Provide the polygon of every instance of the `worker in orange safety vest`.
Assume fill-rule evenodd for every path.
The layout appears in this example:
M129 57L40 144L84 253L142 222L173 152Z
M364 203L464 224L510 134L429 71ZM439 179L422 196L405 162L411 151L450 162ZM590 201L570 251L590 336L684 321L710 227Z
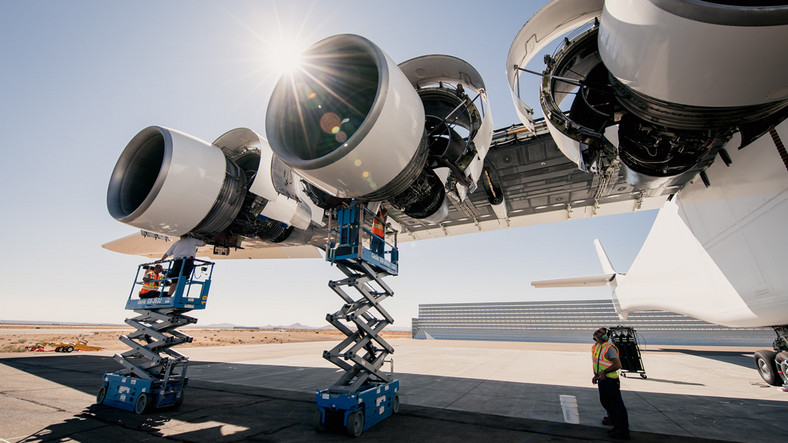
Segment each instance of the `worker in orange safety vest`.
M148 269L143 278L143 286L139 293L139 298L151 298L160 297L162 292L158 291L161 287L165 278L163 271L162 273L163 268L161 264L157 264L153 267Z
M611 438L628 440L630 438L629 429L628 414L621 395L618 371L622 366L617 348L610 342L611 338L609 329L599 328L593 335L595 343L592 348L592 359L594 375L591 383L598 385L600 401L608 415L601 421L605 425L611 425L614 427L608 433Z
M370 248L374 255L375 253L382 258L384 256L385 236L385 227L387 214L387 210L384 208L380 208L377 215L373 220L371 231L372 235L370 241Z

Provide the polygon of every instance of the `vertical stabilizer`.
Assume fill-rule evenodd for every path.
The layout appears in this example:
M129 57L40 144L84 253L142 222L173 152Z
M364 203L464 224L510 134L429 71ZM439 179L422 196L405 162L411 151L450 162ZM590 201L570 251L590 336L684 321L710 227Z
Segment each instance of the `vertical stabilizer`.
M628 312L625 312L621 307L616 292L618 286L619 280L624 278L624 275L616 272L599 239L595 239L594 243L604 274L611 275L608 284L611 290L611 298L616 312L621 320L627 320Z
M611 263L599 239L595 239L594 243L604 274L617 274Z

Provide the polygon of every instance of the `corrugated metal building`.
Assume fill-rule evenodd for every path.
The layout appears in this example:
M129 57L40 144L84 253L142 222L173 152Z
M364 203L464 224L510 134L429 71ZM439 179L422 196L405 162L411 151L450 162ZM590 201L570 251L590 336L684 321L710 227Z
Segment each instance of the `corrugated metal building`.
M419 305L419 317L412 320L412 336L416 339L440 339L555 342L592 342L592 333L599 327L626 326L637 330L639 344L706 345L740 345L769 347L776 336L771 328L727 328L675 313L660 311L644 311L631 314L626 322L620 320L610 300L578 300L570 301L434 304Z

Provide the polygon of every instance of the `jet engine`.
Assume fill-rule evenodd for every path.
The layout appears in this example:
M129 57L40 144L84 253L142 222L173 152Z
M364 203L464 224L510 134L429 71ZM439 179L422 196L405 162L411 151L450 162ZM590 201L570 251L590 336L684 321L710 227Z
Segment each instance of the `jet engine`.
M117 220L143 230L178 236L190 233L219 246L239 246L242 237L251 237L276 242L286 241L301 245L311 238L311 207L306 196L295 187L300 181L293 176L293 171L274 156L266 141L250 130L241 128L227 132L211 144L175 130L153 125L141 131L132 139L122 153L113 171L108 188L107 201L109 212Z
M546 123L562 152L583 170L601 172L619 161L625 165L628 183L642 190L658 188L672 178L685 173L694 174L710 165L717 154L728 157L722 149L735 132L741 132L743 146L760 136L785 118L788 110L788 82L784 74L788 59L788 5L775 2L755 2L756 6L740 2L709 2L672 0L604 1L557 0L550 3L529 20L517 36L509 52L507 72L518 112L526 126L533 127L531 112L517 97L520 72L550 42L574 29L556 52L545 57L540 96ZM574 97L569 106L561 106L568 97Z
M324 191L339 198L353 198L368 201L387 201L412 217L437 222L448 214L447 194L462 200L475 189L492 136L492 125L483 81L475 69L460 59L439 55L420 57L397 66L380 48L365 38L354 35L336 35L320 41L306 51L301 68L283 76L275 87L267 110L266 131L273 150L280 159ZM475 91L476 97L470 98L468 91Z

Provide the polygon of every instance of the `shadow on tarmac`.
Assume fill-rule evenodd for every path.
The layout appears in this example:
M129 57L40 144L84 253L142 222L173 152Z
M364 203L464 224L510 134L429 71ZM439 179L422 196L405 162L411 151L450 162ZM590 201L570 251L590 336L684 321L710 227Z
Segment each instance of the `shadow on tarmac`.
M671 352L676 352L709 359L739 366L749 369L755 370L756 366L751 353L748 353L733 351L699 350L693 349L672 349Z
M196 380L192 379L182 406L177 409L161 409L141 415L101 405L90 405L72 417L52 424L18 441L64 440L97 441L118 443L128 441L226 441L249 440L276 441L335 441L348 439L343 434L317 433L314 426L315 407L313 394L309 393ZM548 441L607 440L604 428L548 421L410 405L403 403L399 414L366 431L360 438L371 441ZM90 355L44 356L0 359L2 364L91 395L97 393L103 373L117 370L121 367L110 357ZM235 371L260 373L271 372L318 371L320 377L335 378L336 372L330 369L196 362L195 366L208 364L219 370L226 370L229 379ZM699 441L695 438L633 431L633 439L643 442ZM635 401L681 405L681 395L636 393ZM484 381L491 388L502 391L538 389L538 384ZM725 410L724 404L736 405L754 400L708 398L709 405L722 417L734 412ZM403 374L411 380L410 384L426 386L444 377ZM480 384L481 380L457 379L456 382Z

